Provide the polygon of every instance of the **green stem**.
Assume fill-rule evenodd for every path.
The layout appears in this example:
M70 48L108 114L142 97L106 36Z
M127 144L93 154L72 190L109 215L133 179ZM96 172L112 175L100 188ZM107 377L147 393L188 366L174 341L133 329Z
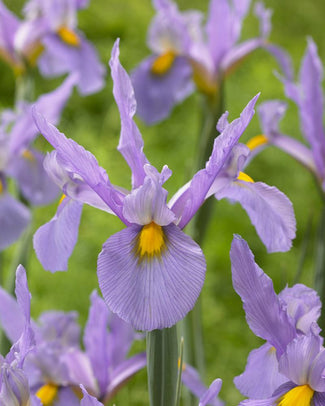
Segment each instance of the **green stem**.
M317 232L316 243L315 248L316 246L315 255L316 253L315 268L315 286L318 293L323 304L325 300L325 206L323 206L320 220L319 225ZM325 320L324 309L320 317L319 324L320 328L324 331L325 325Z
M176 326L161 330L154 330L147 333L147 365L150 406L170 406L175 405L177 388L178 362L178 347Z

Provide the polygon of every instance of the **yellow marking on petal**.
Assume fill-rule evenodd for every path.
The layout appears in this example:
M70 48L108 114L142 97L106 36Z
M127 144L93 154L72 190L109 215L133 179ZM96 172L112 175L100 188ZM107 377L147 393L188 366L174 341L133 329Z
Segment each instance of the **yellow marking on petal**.
M141 257L147 256L150 257L160 255L162 251L165 247L165 237L164 232L162 227L153 222L142 227L139 235L137 245L137 254Z
M58 391L58 386L53 384L45 384L36 392L36 396L41 400L43 406L51 406L53 403L57 395Z
M67 44L71 46L76 47L80 46L80 39L76 33L72 30L65 26L61 26L58 30L57 33L62 40Z
M267 143L268 143L268 139L265 135L261 134L262 135L258 135L252 138L246 143L247 147L251 150L253 150Z
M0 193L1 195L4 189L3 184L0 178Z
M30 150L26 149L22 152L22 157L32 162L35 162L35 158L33 154Z
M151 73L161 76L167 73L171 68L174 62L176 55L174 51L168 51L163 54L157 57L154 61L151 67Z
M64 193L61 197L58 205L60 205L66 197L66 196Z
M194 60L190 60L191 64L193 73L193 80L198 90L206 95L210 96L214 96L218 91L218 87L217 78L212 74L201 64Z
M243 172L239 172L237 179L238 180L244 181L247 182L254 183L254 181L250 176Z
M302 386L297 386L292 389L288 392L279 398L277 402L277 406L310 406L314 391L315 390L311 389L309 385L300 385Z

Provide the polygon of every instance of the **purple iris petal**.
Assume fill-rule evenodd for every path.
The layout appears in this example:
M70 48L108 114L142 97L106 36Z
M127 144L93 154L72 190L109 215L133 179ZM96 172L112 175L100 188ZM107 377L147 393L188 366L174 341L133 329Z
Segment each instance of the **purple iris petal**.
M133 119L136 109L137 104L135 99L134 92L130 79L126 71L121 65L119 61L119 41L117 40L114 45L112 52L112 56L110 61L111 73L113 80L113 91L114 97L119 109L121 120L121 134L118 149L123 156L130 167L133 179L132 184L133 188L140 186L143 182L145 174L143 167L148 161L143 151L143 140L138 128Z
M177 199L173 204L171 208L180 220L179 227L182 228L189 222L206 198L210 188L225 163L229 157L232 149L248 125L254 113L254 107L259 95L256 95L247 105L240 115L240 117L225 127L224 131L215 139L212 153L206 165L206 167L195 174L189 186Z
M188 313L194 305L203 285L205 273L205 260L201 249L190 237L186 235L174 223L163 228L166 240L165 246L159 257L155 255L151 258L140 259L136 252L136 245L141 226L131 226L111 236L103 246L103 251L99 254L97 271L100 286L105 300L110 309L135 328L141 330L149 330L165 328L173 325Z
M211 384L208 389L203 395L200 399L199 406L205 406L209 404L213 404L212 402L218 395L220 391L222 384L222 380L220 379L215 379Z
M238 201L246 211L259 236L267 248L269 252L285 251L289 250L292 244L292 239L295 238L296 224L292 204L286 196L275 187L271 187L261 182L256 183L237 180L220 190L215 196L219 200L226 197L232 201Z
M14 38L19 26L20 22L17 17L6 8L2 1L0 1L0 46L1 54L4 53L5 58L9 58L9 62L15 62L16 57L14 49Z
M245 370L242 374L234 378L234 382L239 391L245 396L253 398L266 398L271 396L278 387L288 380L285 376L279 373L278 368L278 362L275 349L270 344L266 343L259 348L254 350L249 354Z
M151 56L146 59L133 71L131 76L137 102L137 115L149 125L167 118L173 107L182 101L192 93L194 88L191 78L192 76L192 70L187 60L183 57L176 57L169 71L163 75L156 75L151 72L151 68L156 56Z
M315 393L313 397L313 402L314 406L323 406L325 403L325 394L324 392L322 393Z
M68 259L72 252L77 241L79 225L82 209L82 205L80 202L71 200L70 198L66 197L59 206L56 214L52 220L39 228L36 232L33 239L34 248L38 258L44 268L52 272L59 270L66 270L67 268Z
M25 319L21 310L18 304L14 298L10 294L0 287L0 308L3 309L0 313L0 319L1 327L11 342L16 342L19 338L23 330L25 322Z
M39 59L39 67L42 74L49 77L56 76L66 73L76 72L78 75L78 87L81 94L85 95L97 92L103 88L104 84L104 80L105 70L103 66L100 62L96 51L89 41L86 40L81 33L77 33L80 39L80 45L75 48L65 43L55 34L46 35L43 41L46 49Z
M2 250L17 240L29 224L30 222L30 213L27 207L14 198L9 194L5 192L0 193L0 227L1 231L0 236L0 250Z
M27 156L23 155L16 158L14 163L11 167L9 174L17 180L20 189L25 198L33 205L46 205L52 202L59 194L59 188L54 184L45 171L43 166L44 154L41 153L33 149L30 149Z
M278 63L283 73L288 80L293 80L294 73L291 58L289 54L277 45L268 42L263 45L263 48L267 50L268 52L274 56Z
M83 385L80 385L81 388L83 393L83 397L80 403L80 406L103 406L103 404L97 400L97 399L92 396L90 396L86 390Z
M257 265L254 260L254 257L246 242L238 236L234 236L230 253L232 265L232 276L234 288L242 299L247 321L252 331L258 336L267 340L270 344L276 348L278 358L285 350L287 345L296 335L296 331L292 320L288 316L286 310L281 304L277 296L274 291L272 281Z

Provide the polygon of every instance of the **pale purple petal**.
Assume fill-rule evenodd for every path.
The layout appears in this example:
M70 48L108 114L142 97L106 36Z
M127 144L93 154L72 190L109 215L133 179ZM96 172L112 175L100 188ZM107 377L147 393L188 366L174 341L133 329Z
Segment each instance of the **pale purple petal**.
M16 273L15 294L16 296L18 305L24 315L26 321L29 322L30 320L30 307L31 295L29 291L28 286L26 272L23 266L19 265L17 268Z
M142 225L150 224L152 221L162 226L166 226L175 220L175 214L168 208L166 203L167 193L156 180L151 178L148 176L142 186L135 190L125 197L123 209L123 216L131 223Z
M104 405L100 402L94 397L89 395L83 385L80 385L81 388L83 393L83 397L80 403L80 406L102 406Z
M42 313L38 319L38 323L37 330L39 341L55 341L59 343L64 346L75 347L79 347L80 337L80 327L76 320L78 316L77 312L67 312L67 313L59 311L48 311Z
M322 393L315 393L313 397L313 402L314 406L323 406L325 403L325 394L324 392Z
M124 220L122 213L122 196L111 184L105 170L99 166L95 157L72 139L67 139L63 133L61 133L34 109L33 114L35 122L40 132L52 145L57 151L56 159L65 171L73 173L77 176L81 177L84 182L97 193L108 206L123 222Z
M166 74L159 76L152 73L151 68L156 56L151 56L143 61L132 73L131 77L137 102L137 115L147 124L153 124L168 117L175 105L181 102L193 92L194 88L192 81L192 70L186 58L182 57L176 57L170 69Z
M105 300L110 309L135 328L141 330L149 330L165 328L173 325L187 314L194 305L203 285L205 273L205 260L200 248L191 238L186 235L174 223L163 228L166 243L162 250L161 255L154 255L149 258L140 258L136 251L137 240L141 227L132 226L115 234L106 241L98 258L98 265L97 269L99 284Z
M128 381L133 375L146 366L147 361L146 360L146 353L144 352L136 355L126 360L119 365L112 373L110 377L110 381L109 385L107 389L107 398L111 398L120 387Z
M234 382L237 388L244 396L255 399L262 398L266 398L272 396L273 392L281 385L288 380L286 377L279 373L278 368L278 361L276 355L276 349L267 343L249 353L245 370L242 374L234 378Z
M309 374L309 381L312 388L318 392L325 392L325 377L324 373L325 369L325 349L323 348L322 347L320 351L314 360L311 366Z
M234 146L237 144L238 140L248 125L254 113L254 107L259 95L257 95L249 102L241 114L239 118L230 123L219 136L215 139L212 153L206 165L206 167L195 174L188 188L186 188L182 194L178 196L177 200L173 202L171 208L178 218L180 218L179 227L182 228L188 223L203 203L212 185L223 166L229 157Z
M66 406L64 405L73 406L80 406L80 402L79 399L71 388L67 387L61 387L59 390L58 394L58 398L56 400L54 404L56 406Z
M8 173L17 180L20 189L25 198L33 205L47 205L56 199L59 194L59 189L49 177L43 167L44 155L33 149L28 150L26 155L22 155L16 158L14 162L9 169Z
M291 80L293 80L294 74L291 57L290 57L289 53L288 53L279 46L276 45L268 42L266 42L263 46L263 48L267 50L270 54L274 56L286 79Z
M270 9L266 9L263 3L258 1L255 5L254 11L256 16L259 20L260 24L260 34L262 38L267 38L269 35L271 31L271 18L273 11Z
M231 48L223 58L220 63L220 68L221 66L222 71L226 72L232 68L236 64L252 52L258 48L263 46L265 40L261 38L254 38L243 42Z
M212 402L218 395L220 391L222 384L222 380L220 379L215 379L211 384L208 389L203 395L200 399L199 406L205 406L209 404L213 404Z
M313 383L318 383L320 376L315 380L316 377L310 375L311 367L313 363L320 351L321 347L321 338L312 334L307 336L303 335L296 338L289 343L285 352L279 360L279 370L293 382L297 385L309 384L314 390ZM311 376L313 379L311 382ZM324 361L323 364L325 368ZM318 366L317 368L319 372Z
M247 321L252 331L258 336L268 341L268 343L276 348L278 358L285 350L287 345L296 335L296 331L292 320L288 316L286 310L281 304L274 290L272 281L254 261L254 257L246 242L238 236L234 236L230 253L232 265L232 277L234 289L242 299Z
M15 60L16 58L14 50L14 38L19 26L20 22L17 17L6 8L2 1L0 1L0 47L1 51L5 53L4 56L9 58L9 62L16 62Z
M103 88L104 84L105 69L99 60L96 50L90 42L89 43L79 31L78 35L80 39L80 46L74 47L63 42L57 35L53 34L47 35L43 40L46 49L39 59L39 67L42 74L49 77L58 76L64 73L78 73L78 81L77 85L79 90L82 95L86 95L97 92Z
M103 300L98 296L97 292L93 292L91 296L91 305L84 334L84 342L85 350L90 361L97 381L99 385L100 397L104 396L109 382L109 344L107 328L108 324L109 311Z
M256 183L237 180L220 190L215 196L219 200L226 198L230 200L239 202L246 211L259 236L267 248L268 252L288 251L292 245L292 241L295 237L296 223L292 204L286 196L275 187L271 187L261 182Z
M33 239L34 249L39 260L44 268L52 272L66 270L68 265L68 260L72 253L77 240L80 220L82 209L82 204L67 197L66 197L59 206L56 214L51 221L40 227L36 232Z
M136 102L133 89L130 78L125 70L119 62L119 40L117 40L114 45L110 62L111 72L113 80L113 94L119 109L121 120L121 131L118 149L124 157L131 169L133 182L133 189L139 186L144 182L145 173L143 167L148 161L143 152L143 140L139 130L134 121L133 117L136 111Z
M21 335L24 328L25 323L25 319L21 309L15 299L7 292L2 288L0 288L0 307L2 310L0 313L0 319L1 327L4 331L9 340L13 343L17 341Z
M13 198L9 193L3 192L0 196L0 227L1 231L0 236L0 250L4 249L16 241L20 236L29 224L31 216L28 208L17 200Z

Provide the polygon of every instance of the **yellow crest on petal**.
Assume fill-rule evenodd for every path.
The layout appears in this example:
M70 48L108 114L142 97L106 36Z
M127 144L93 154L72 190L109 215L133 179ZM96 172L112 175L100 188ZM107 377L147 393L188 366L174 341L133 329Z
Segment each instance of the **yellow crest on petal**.
M164 232L162 227L153 222L143 226L139 234L137 243L137 247L136 252L142 259L144 256L151 257L160 255L163 250L166 246Z
M238 180L244 181L247 182L254 183L254 181L250 176L243 172L239 172L237 179Z
M36 392L36 396L41 400L43 406L51 406L53 403L57 395L58 391L58 386L54 384L45 384Z
M285 394L279 398L276 404L278 406L310 406L314 391L315 390L311 389L309 385L301 385L295 387Z
M174 51L168 51L163 54L157 57L154 61L151 67L151 73L155 74L156 75L161 76L167 73L171 68L174 62L176 55Z
M2 194L4 187L3 189L3 184L0 178L0 194Z
M61 205L61 204L66 197L66 195L64 194L62 194L61 198L60 198L58 206Z
M65 26L61 26L58 30L57 33L62 40L63 41L67 44L71 46L76 47L80 46L80 39L76 33L72 30Z
M30 161L31 162L35 162L35 158L33 154L30 150L26 149L22 152L23 159L24 158Z
M252 138L246 143L247 147L251 150L253 150L267 143L268 143L268 139L265 135L261 134L262 135L258 135Z

